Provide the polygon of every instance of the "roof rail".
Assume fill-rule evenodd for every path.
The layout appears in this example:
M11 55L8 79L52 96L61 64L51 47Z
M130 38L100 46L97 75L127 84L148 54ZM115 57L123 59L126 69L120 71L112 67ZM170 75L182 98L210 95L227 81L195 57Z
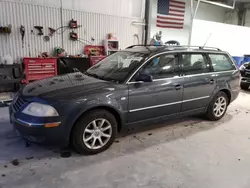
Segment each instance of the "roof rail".
M130 49L130 48L143 46L144 47L153 46L157 47L158 46L167 46L165 45L146 45L140 44L142 45L132 45L126 48L126 49Z
M181 46L168 46L171 47L179 47L192 48L205 49L213 49L219 51L223 51L221 49L213 47L201 46L193 46L183 45Z
M130 48L143 46L146 47L152 46L156 47L160 46L161 47L178 48L191 48L206 49L211 49L211 50L213 49L218 51L222 51L221 49L213 47L201 46L196 46L180 45L146 45L140 44L142 45L132 45L126 48L126 49L130 49Z

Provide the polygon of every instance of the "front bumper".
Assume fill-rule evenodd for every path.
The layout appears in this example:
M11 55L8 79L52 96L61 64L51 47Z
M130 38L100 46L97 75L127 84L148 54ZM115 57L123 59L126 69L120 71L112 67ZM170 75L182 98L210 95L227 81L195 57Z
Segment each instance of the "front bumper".
M45 127L46 122L47 123L51 123L53 122L47 120L44 118L30 118L23 114L19 113L14 113L11 106L9 111L10 113L10 121L13 126L13 127L23 138L32 142L45 144L56 145L64 147L68 146L68 140L64 130L64 126L63 122L60 122L59 126L55 127L51 127L49 128ZM58 122L60 121L55 121Z

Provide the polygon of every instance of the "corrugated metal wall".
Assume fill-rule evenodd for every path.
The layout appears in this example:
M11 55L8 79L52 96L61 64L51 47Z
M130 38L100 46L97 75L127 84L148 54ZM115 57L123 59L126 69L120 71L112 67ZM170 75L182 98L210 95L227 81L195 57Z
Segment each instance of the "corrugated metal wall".
M70 9L79 10L87 12L91 12L118 16L131 17L138 17L140 18L144 16L145 2L145 0L7 0L10 1L14 1L32 4L48 6L56 7L60 8L62 2L62 7L66 9Z
M250 27L250 9L247 9L246 17L244 18L246 18L245 25L246 26Z
M47 35L48 32L46 28L51 27L60 27L60 9L28 4L22 3L4 1L0 3L0 25L5 25L12 24L12 32L10 35L6 35L0 34L0 57L6 54L10 54L15 60L18 57L29 56L30 53L33 56L37 55L40 52L51 51L52 47L61 45L60 35L56 35L48 42L44 42L43 36L37 36L37 30L33 29L35 25L40 25L44 27L44 31ZM26 31L24 39L24 46L22 49L22 42L20 32L20 27L21 25L25 26ZM35 32L32 34L31 29Z
M225 15L225 23L234 25L238 25L238 16L236 11L229 10L231 11L227 11Z
M229 11L227 11L226 16L226 18L225 23L229 24L238 25L238 15L237 11L233 10ZM245 20L246 18L245 22L245 26L247 27L250 27L250 9L248 8L247 10Z
M41 52L51 52L55 46L62 46L62 35L58 34L54 35L49 42L45 42L42 36L37 36L37 30L33 28L35 25L39 25L43 26L45 35L49 34L48 27L57 28L61 27L61 12L60 8L16 2L6 1L0 1L0 25L12 24L12 33L9 35L0 34L0 56L3 56L9 53L15 60L24 56L35 56ZM63 17L62 18L63 25L67 26L69 19L75 18L82 27L75 30L82 39L90 41L92 36L95 40L94 44L102 44L102 40L106 37L107 33L115 33L120 41L120 47L123 48L132 44L136 44L137 40L134 36L134 34L138 34L141 41L143 28L144 27L132 25L133 20L142 22L142 19L138 18L130 18L106 15L73 10L63 9L62 12ZM83 52L84 44L85 43L69 41L69 30L66 30L63 34L63 42L65 50L70 54L78 54ZM26 31L24 41L24 46L22 49L22 42L20 32L20 26L25 25ZM62 30L58 30L59 33ZM33 29L34 33L31 32Z
M116 34L117 37L120 41L120 48L124 48L132 44L137 44L137 41L133 34L138 34L141 40L143 26L138 26L132 25L132 21L143 21L140 19L132 18L128 18L113 16L94 13L89 13L80 11L70 10L63 9L63 16L64 24L66 25L68 21L73 18L78 20L82 27L76 30L80 38L90 42L92 37L96 40L93 44L102 44L105 37L106 39L107 34L111 32ZM67 52L73 53L75 49L80 50L81 51L84 44L80 42L65 42L64 47ZM64 34L64 41L68 41L68 35L70 31L66 31Z

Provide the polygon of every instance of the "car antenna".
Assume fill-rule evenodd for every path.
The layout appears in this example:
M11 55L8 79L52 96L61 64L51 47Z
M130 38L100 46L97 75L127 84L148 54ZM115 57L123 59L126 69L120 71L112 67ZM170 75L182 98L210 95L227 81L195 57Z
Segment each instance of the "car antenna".
M206 45L212 34L211 32L210 34L207 38L202 48L204 48Z

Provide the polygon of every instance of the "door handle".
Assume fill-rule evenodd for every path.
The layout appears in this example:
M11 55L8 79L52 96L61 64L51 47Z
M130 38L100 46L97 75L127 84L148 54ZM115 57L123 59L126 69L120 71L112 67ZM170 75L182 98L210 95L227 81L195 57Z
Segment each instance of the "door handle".
M214 84L215 80L213 79L212 78L209 82L210 84Z
M175 90L179 90L183 87L179 84L175 85Z

